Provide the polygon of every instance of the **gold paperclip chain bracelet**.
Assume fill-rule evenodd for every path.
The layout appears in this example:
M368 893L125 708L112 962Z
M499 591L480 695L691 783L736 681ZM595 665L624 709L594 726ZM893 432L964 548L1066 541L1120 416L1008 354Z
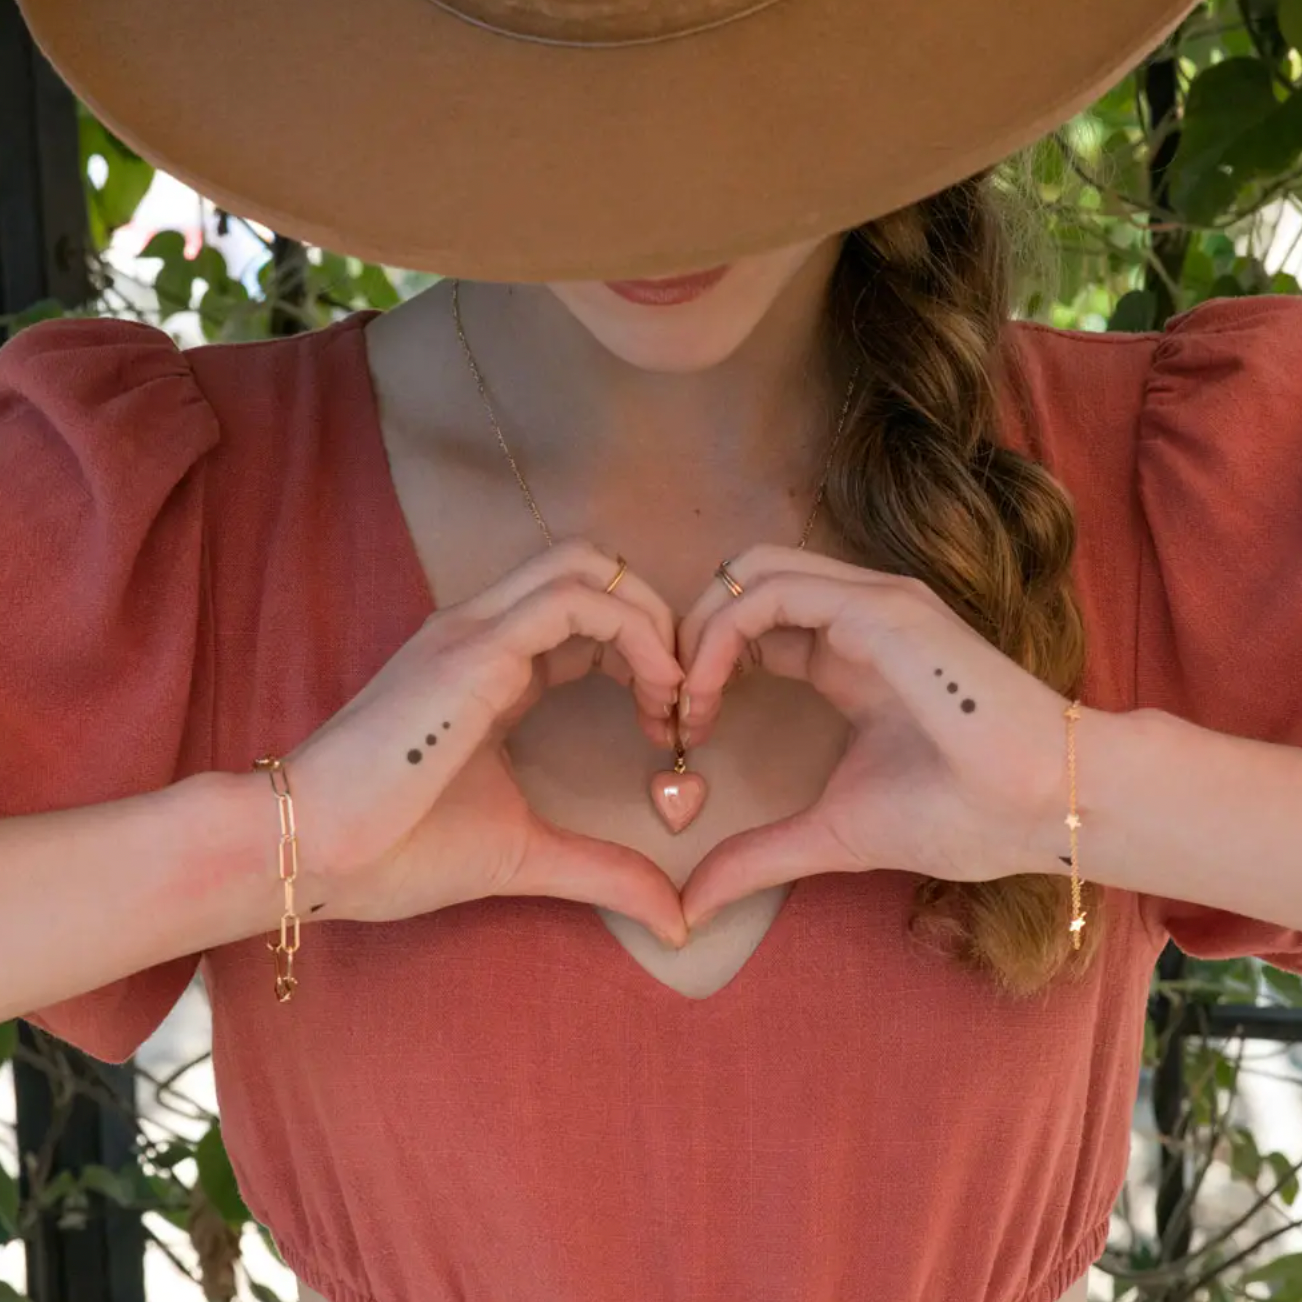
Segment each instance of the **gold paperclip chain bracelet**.
M278 853L280 878L284 886L284 905L278 938L273 935L267 942L268 949L272 951L275 973L274 994L279 1002L288 1003L298 985L293 970L294 957L300 946L300 920L295 911L294 889L298 873L298 843L292 794L287 773L280 759L269 755L254 762L253 769L268 772L277 801L281 828Z

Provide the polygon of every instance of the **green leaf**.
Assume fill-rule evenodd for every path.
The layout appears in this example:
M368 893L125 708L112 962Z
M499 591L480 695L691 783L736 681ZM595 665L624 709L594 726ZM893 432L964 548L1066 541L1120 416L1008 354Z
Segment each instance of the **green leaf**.
M1278 1190L1278 1196L1287 1206L1291 1206L1298 1196L1299 1184L1297 1173L1292 1170L1293 1163L1282 1153L1273 1152L1266 1155L1264 1160L1272 1168L1276 1182L1282 1181Z
M24 1294L20 1294L7 1283L0 1281L0 1302L30 1302L30 1299Z
M1246 25L1237 14L1230 11L1227 6L1226 19L1231 25L1224 30L1221 35L1220 44L1226 55L1236 57L1256 57L1256 52L1251 35L1248 33Z
M1221 232L1206 236L1204 244L1208 256L1212 259L1215 272L1219 275L1227 273L1232 269L1238 257L1238 252L1233 240Z
M1272 177L1291 170L1302 151L1302 92L1294 91L1264 120L1245 134L1228 156L1227 161L1245 179Z
M1153 1027L1151 1020L1146 1017L1143 1028L1141 1061L1143 1065L1151 1068L1155 1066L1159 1057L1159 1044L1157 1034Z
M83 1189L98 1193L119 1206L133 1206L134 1196L131 1186L123 1181L118 1174L101 1165L88 1164L80 1171L79 1182Z
M1219 277L1212 283L1210 297L1215 298L1228 298L1244 296L1247 291L1237 278L1232 275L1224 275Z
M1032 148L1031 157L1032 178L1036 184L1049 190L1055 197L1067 178L1066 162L1057 141L1047 137L1037 142Z
M356 278L356 286L369 306L381 310L387 310L398 305L401 301L401 297L382 267L376 264L366 263Z
M250 1290L257 1302L281 1302L279 1296L269 1287L260 1283L250 1280L249 1285Z
M1134 73L1128 75L1097 100L1089 109L1089 113L1109 126L1121 123L1133 124L1137 121L1136 82Z
M1229 1164L1233 1173L1250 1183L1255 1184L1259 1176L1263 1160L1258 1150L1255 1138L1250 1130L1236 1126L1229 1134L1231 1152Z
M1279 1290L1302 1288L1302 1253L1294 1253L1279 1257L1241 1276L1239 1281L1240 1285L1251 1283L1261 1283L1272 1287L1272 1297L1279 1297Z
M227 264L224 256L217 247L204 243L191 261L195 276L202 278L211 286L220 286L230 279Z
M147 1184L147 1196L140 1201L156 1204L158 1208L182 1211L188 1206L188 1195L184 1185L177 1179L154 1175L145 1176Z
M320 267L318 269L322 291L335 297L352 298L352 276L349 270L347 259L341 255L328 251L322 251Z
M1267 965L1262 970L1263 979L1269 988L1292 1006L1302 1008L1302 975ZM1277 289L1273 292L1297 292L1297 282L1291 277L1287 277L1285 273L1279 273L1293 282L1294 289Z
M109 233L130 222L154 180L155 170L151 164L135 156L116 153L106 160L109 165L107 178L103 186L93 191L95 204Z
M285 1266L286 1264L273 1236L268 1228L259 1222L255 1222L259 1234L271 1255L280 1265Z
M194 1157L195 1153L193 1145L179 1141L170 1141L165 1147L150 1157L149 1161L160 1170L170 1170L181 1162Z
M185 258L185 239L179 231L170 230L156 232L137 256L141 258L160 258L169 261Z
M20 330L45 320L57 319L66 315L64 306L55 299L43 299L23 311L8 317L0 317L0 325L7 326L13 335Z
M18 1236L19 1193L16 1181L4 1168L0 1166L0 1245Z
M1205 247L1193 242L1189 248L1181 271L1181 285L1185 292L1187 305L1191 306L1211 297L1211 291L1216 275L1214 264Z
M1302 53L1302 0L1280 0L1278 11L1278 23L1281 33L1292 48Z
M158 298L161 318L165 320L170 316L189 308L193 290L194 268L185 255L185 239L179 231L165 230L154 234L140 254L140 258L161 259L163 264L155 276L153 287Z
M1170 169L1171 201L1177 213L1196 225L1208 225L1232 204L1241 184L1234 151L1252 131L1276 113L1278 107L1271 70L1264 62L1253 58L1233 58L1217 63L1198 74L1189 89L1180 143Z
M1104 189L1104 209L1119 215L1129 212L1128 202L1142 200L1147 190L1147 177L1141 165L1138 144L1131 131L1122 129L1111 133L1104 142L1097 168L1097 177ZM1137 229L1128 222L1117 228L1128 231Z
M1158 309L1157 296L1151 292L1144 290L1132 290L1119 300L1108 323L1109 330L1124 332L1145 332L1153 329Z
M17 1049L18 1031L16 1019L0 1023L0 1065L12 1058Z
M200 301L198 308L201 326L206 339L213 341L233 335L238 338L238 331L228 332L228 324L239 309L250 302L248 291L237 281L227 279L210 285Z
M1218 1088L1231 1093L1237 1088L1237 1070L1235 1064L1231 1059L1222 1056L1214 1065L1214 1079Z
M44 1185L39 1194L38 1203L42 1208L47 1209L72 1196L80 1197L76 1179L71 1171L63 1169Z
M189 309L193 291L193 272L188 262L183 260L166 262L156 276L153 286L158 299L161 319L165 321L168 317Z
M113 231L131 220L154 179L155 169L90 115L84 112L79 119L79 138L83 174L86 178L85 192L96 248L104 249ZM104 161L106 174L99 187L90 182L88 168L90 160L97 156Z
M251 1219L251 1215L240 1193L237 1181L221 1137L220 1124L215 1121L196 1147L196 1155L202 1188L215 1208L227 1223L238 1228Z

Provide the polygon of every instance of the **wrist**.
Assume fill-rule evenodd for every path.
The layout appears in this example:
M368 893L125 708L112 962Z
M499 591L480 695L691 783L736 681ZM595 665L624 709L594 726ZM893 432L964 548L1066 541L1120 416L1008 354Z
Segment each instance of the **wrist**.
M213 772L198 774L177 784L172 790L187 799L189 833L202 848L202 857L192 882L204 884L211 929L221 936L217 943L228 943L277 931L284 908L285 890L280 876L278 854L280 826L275 795L266 772L241 773ZM296 913L305 918L315 901L301 864L295 885Z
M1111 885L1107 865L1125 862L1134 803L1144 788L1143 779L1158 760L1162 746L1170 744L1169 727L1175 718L1155 709L1115 712L1081 707L1081 718L1075 723L1076 785L1075 811L1080 820L1078 835L1080 877ZM1067 722L1064 717L1060 769L1056 789L1042 809L1034 839L1035 855L1045 863L1045 872L1070 875L1071 833L1066 820L1072 808L1070 776L1067 763Z

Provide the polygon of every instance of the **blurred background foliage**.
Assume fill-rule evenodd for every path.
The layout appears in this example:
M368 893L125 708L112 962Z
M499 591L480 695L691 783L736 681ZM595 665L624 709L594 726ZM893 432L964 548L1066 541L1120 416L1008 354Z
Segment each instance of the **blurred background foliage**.
M1209 0L1150 58L1067 126L1038 143L1007 172L1008 183L1028 199L1045 261L1032 260L1018 313L1059 327L1143 332L1213 296L1302 293L1297 276L1302 246L1302 0ZM1150 1136L1155 1146L1178 1144L1189 1184L1175 1221L1159 1231L1129 1186L1118 1207L1112 1243L1101 1264L1112 1296L1168 1302L1225 1302L1242 1297L1302 1302L1302 1251L1286 1250L1297 1238L1298 1164L1245 1122L1239 1101L1243 1072L1259 1071L1266 1056L1277 1079L1299 1081L1299 1051L1271 1046L1263 1056L1239 1042L1193 1036L1183 1042L1187 1102L1175 1137ZM318 327L356 309L388 309L434 278L305 247L244 222L239 215L209 210L204 241L175 229L153 232L141 254L142 274L106 256L115 233L130 224L154 179L154 170L83 110L81 137L95 301L77 313L132 316L168 327L187 312L208 341L252 340ZM195 1257L183 1262L161 1244L203 1298L276 1300L276 1294L242 1270L240 1243L245 1230L274 1245L243 1204L221 1141L218 1118L186 1100L176 1084L191 1064L163 1082L141 1073L138 1084L192 1123L162 1140L141 1136L138 1159L115 1172L99 1166L44 1179L41 1154L28 1156L28 1196L0 1162L0 1242L19 1236L43 1208L75 1225L104 1200L165 1218L188 1235ZM1302 1008L1302 978L1247 960L1226 964L1191 963L1183 980L1154 992L1177 1008L1246 1001ZM218 243L235 222L249 230L258 251L248 266L232 267ZM1227 1223L1207 1215L1202 1198L1218 1180L1240 1189L1239 1211ZM9 322L18 327L68 310L47 301ZM38 1057L67 1090L72 1086L52 1043ZM0 1062L23 1052L11 1025L0 1025ZM1165 1046L1151 1026L1144 1057L1149 1072Z

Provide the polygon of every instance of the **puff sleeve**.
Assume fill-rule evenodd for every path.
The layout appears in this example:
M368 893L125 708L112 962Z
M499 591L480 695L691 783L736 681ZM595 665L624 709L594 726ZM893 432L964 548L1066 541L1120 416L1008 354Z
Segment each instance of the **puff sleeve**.
M1173 321L1157 345L1145 395L1136 460L1140 503L1147 529L1141 566L1136 701L1225 733L1302 747L1302 299L1281 297L1213 301ZM1254 953L1282 967L1302 972L1302 933L1186 902L1148 898L1144 903L1149 922L1194 956L1221 959Z
M182 355L165 334L141 325L112 321L69 321L33 326L0 349L0 817L100 803L156 789L210 765L209 721L194 722L195 669L203 640L204 455L217 443L217 424ZM194 974L198 956L178 959L29 1015L29 1019L104 1061L125 1061L165 1017Z

